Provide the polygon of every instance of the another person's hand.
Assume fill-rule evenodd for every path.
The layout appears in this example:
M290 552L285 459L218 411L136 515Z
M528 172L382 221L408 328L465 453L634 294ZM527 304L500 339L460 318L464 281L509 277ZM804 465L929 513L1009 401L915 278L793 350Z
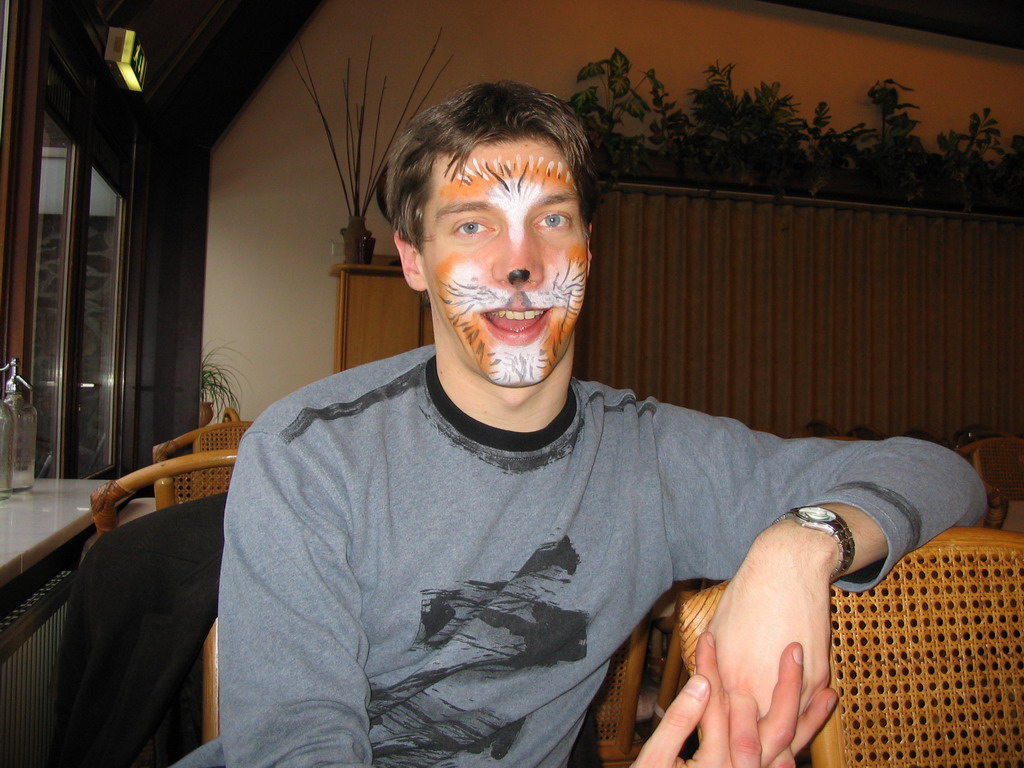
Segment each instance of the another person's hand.
M813 696L807 707L800 712L800 691L803 678L802 649L795 643L786 647L779 661L776 681L767 713L761 719L751 720L742 701L738 712L732 709L719 674L715 646L711 633L704 633L697 646L697 665L699 672L689 679L681 692L666 711L664 719L646 743L632 768L781 768L792 764L793 747L800 748L808 742L827 720L836 702L836 694L827 688ZM692 759L685 761L678 756L685 742L700 723L701 727L700 747Z

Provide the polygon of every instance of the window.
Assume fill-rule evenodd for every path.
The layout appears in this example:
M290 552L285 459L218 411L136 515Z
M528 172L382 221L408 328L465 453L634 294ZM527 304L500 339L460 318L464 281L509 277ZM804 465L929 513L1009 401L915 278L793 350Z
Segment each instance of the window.
M9 0L0 0L0 104L4 104L4 90L6 81L6 77L8 46L8 36L10 13L10 5ZM3 141L3 123L7 121L0 120L0 141Z
M30 379L33 386L33 402L39 413L36 472L39 477L91 477L111 469L116 464L118 395L120 377L121 291L125 244L125 199L116 181L122 174L118 155L96 126L82 121L84 97L77 91L73 79L57 66L51 66L48 80L46 113L44 119L31 316L32 344Z
M122 256L124 200L94 167L91 172L87 242L84 252L85 264L77 325L80 330L80 342L76 348L78 377L76 383L78 398L74 415L78 462L77 473L81 478L101 472L115 462L114 445L118 363L120 265Z
M66 331L70 325L66 313L70 263L70 207L73 195L75 145L48 113L45 118L38 212L38 242L36 253L34 312L33 322L34 336L31 374L29 379L33 386L33 402L38 412L37 453L36 472L39 477L60 477L64 401L64 360L66 353Z

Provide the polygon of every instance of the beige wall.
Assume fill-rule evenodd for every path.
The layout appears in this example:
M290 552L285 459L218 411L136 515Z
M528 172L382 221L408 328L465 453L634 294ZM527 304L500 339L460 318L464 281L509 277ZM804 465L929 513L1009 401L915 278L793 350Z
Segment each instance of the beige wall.
M505 78L521 79L566 97L576 90L575 74L584 63L608 56L616 45L632 59L635 71L653 66L669 90L684 102L687 89L703 85L703 70L711 62L735 62L734 84L739 89L755 87L761 80L776 80L803 105L808 117L819 100L830 102L837 129L875 118L865 92L877 80L889 77L916 89L908 98L920 107L921 133L933 147L935 133L949 129L966 130L968 114L990 106L1006 137L1024 130L1024 52L746 0L589 0L585 16L574 2L447 0L437 3L422 0L326 1L300 36L324 99L336 108L345 61L350 55L360 73L370 35L374 40L374 73L388 75L389 103L385 116L394 116L439 27L444 27L440 59L455 55L431 99L474 80ZM204 343L229 346L243 379L242 414L250 419L282 395L332 372L335 296L330 245L346 218L340 188L316 114L289 61L285 55L214 150L212 162ZM378 239L378 251L394 253L387 227L374 205L369 222Z

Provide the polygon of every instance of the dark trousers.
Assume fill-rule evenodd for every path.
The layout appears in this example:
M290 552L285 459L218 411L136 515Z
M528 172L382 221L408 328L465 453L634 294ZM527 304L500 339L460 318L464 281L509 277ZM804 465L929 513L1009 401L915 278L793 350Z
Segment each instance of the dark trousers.
M81 564L69 599L56 676L56 734L48 765L52 768L118 768L129 766L162 723L167 761L173 761L200 744L201 689L195 687L202 644L216 615L223 533L224 493L160 510L116 529L98 539Z

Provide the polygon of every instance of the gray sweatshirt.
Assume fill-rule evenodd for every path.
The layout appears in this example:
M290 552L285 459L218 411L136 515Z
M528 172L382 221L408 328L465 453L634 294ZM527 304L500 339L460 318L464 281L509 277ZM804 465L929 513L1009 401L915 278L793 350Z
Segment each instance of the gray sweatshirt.
M786 510L796 505L845 502L867 511L883 529L890 548L886 563L841 585L866 589L906 552L956 522L975 522L985 509L983 488L969 465L946 448L905 438L878 442L779 439L726 418L716 418L589 382L573 381L568 405L547 430L525 435L488 428L457 411L438 385L429 347L320 380L275 404L254 423L243 440L228 500L220 604L221 738L185 759L180 766L507 766L517 768L564 766L586 709L603 679L610 656L675 579L731 577L756 535Z

